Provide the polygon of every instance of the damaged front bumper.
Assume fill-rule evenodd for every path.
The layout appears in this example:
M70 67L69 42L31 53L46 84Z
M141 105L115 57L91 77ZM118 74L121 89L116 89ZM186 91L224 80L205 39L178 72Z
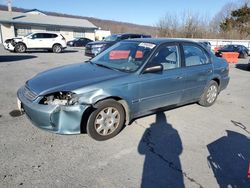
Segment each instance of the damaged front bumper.
M14 47L13 42L9 42L11 41L7 42L4 42L3 45L6 50L13 51L15 50L15 45Z
M26 114L33 124L39 128L55 133L60 134L80 134L81 132L81 123L83 114L89 106L90 105L72 105L68 106L58 105L49 105L39 104L39 102L42 98L43 97L38 97L34 100L32 101L28 99L25 95L25 91L24 87L23 87L18 90L17 95L19 100L21 101L21 105Z

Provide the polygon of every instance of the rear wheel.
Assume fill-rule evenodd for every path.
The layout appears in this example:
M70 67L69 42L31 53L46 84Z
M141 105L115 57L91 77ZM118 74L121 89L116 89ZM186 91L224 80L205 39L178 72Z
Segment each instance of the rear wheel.
M104 100L106 101L102 101L96 105L96 110L93 111L90 116L88 120L86 129L89 136L96 140L101 141L109 139L117 135L121 130L124 125L125 115L124 109L123 109L122 105L114 100Z
M208 85L208 86L205 90L199 102L198 103L202 106L208 107L209 106L213 105L217 98L218 94L218 85L216 81L212 80L211 80Z
M25 44L21 43L17 43L19 44L16 44L15 48L15 52L22 53L24 53L26 51L26 47Z
M54 46L53 44L52 51L55 53L61 53L62 51L62 46L59 44L55 44Z

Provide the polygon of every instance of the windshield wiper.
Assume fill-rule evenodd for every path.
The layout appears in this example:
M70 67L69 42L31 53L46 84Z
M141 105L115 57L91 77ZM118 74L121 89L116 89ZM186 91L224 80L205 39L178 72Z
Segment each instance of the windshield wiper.
M117 70L117 69L107 66L102 64L94 63L95 65L109 69L114 70L118 71Z
M87 61L83 61L86 63L95 64L90 60L85 60Z

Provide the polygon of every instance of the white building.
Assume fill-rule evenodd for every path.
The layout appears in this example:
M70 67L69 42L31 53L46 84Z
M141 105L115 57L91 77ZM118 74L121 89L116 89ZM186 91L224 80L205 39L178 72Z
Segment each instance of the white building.
M107 30L103 30L99 29L95 31L95 40L99 40L99 41L108 36L111 35L111 31Z
M23 13L19 12L0 11L0 44L4 41L9 38L17 37L27 35L28 33L35 32L49 31L58 32L62 34L67 40L71 40L78 37L85 37L90 39L95 40L95 30L98 28L86 19L81 19L64 17L50 16L45 14L37 9L34 9Z

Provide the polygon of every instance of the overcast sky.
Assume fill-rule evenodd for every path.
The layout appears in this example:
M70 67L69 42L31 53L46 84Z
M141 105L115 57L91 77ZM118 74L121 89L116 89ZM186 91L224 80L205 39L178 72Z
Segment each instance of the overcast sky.
M227 3L232 2L232 0L165 0L124 0L122 1L116 0L61 0L12 0L12 6L14 6L29 9L33 9L35 8L40 10L57 12L75 15L78 15L120 21L129 22L138 24L149 25L154 25L158 21L160 17L164 16L166 13L171 14L181 14L188 11L190 12L197 13L202 16L206 16L209 20ZM6 4L7 0L0 0L0 4Z

